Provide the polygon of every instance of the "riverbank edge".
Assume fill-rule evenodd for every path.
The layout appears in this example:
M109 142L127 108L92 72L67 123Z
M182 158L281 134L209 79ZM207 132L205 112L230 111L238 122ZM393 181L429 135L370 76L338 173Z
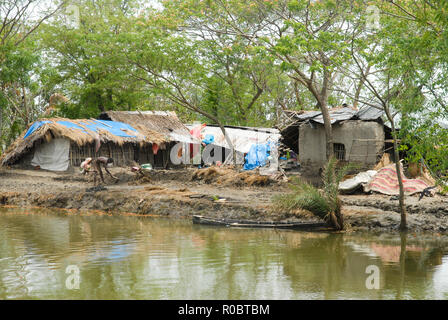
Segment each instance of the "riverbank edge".
M292 214L273 212L269 205L251 206L243 204L220 202L207 198L190 198L182 193L162 194L149 194L143 189L134 191L130 194L117 190L95 191L81 189L53 193L31 192L0 192L0 206L13 206L23 208L31 208L35 207L72 210L76 212L102 212L113 215L121 214L152 215L173 218L190 218L194 215L201 215L213 218L232 219L240 219L256 221L309 222L319 222L317 218L299 217ZM393 209L397 209L387 201L380 201L376 200L359 202L359 198L342 197L344 218L347 226L346 232L368 231L389 233L398 231L401 216ZM412 206L408 206L408 226L410 232L418 232L448 234L448 207L431 213L422 213Z

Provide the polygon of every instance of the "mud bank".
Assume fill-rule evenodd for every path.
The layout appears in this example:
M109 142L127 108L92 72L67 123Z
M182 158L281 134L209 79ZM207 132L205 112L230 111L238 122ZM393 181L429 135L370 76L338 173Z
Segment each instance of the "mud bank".
M23 194L15 192L6 192L0 193L0 204L24 207L40 207L74 209L84 211L98 210L113 214L128 213L159 215L174 217L180 217L191 216L195 214L212 215L218 217L230 217L234 216L255 219L268 216L260 210L235 204L226 204L216 203L212 198L192 199L188 198L188 191L178 190L163 191L164 194L152 195L144 190L134 189L131 194L115 190L99 191L92 191L64 192L53 194ZM155 190L160 192L164 190L157 189Z
M272 211L271 200L273 195L290 191L284 183L271 183L267 186L233 186L219 185L193 179L193 170L183 170L160 172L154 172L147 181L136 180L134 175L124 169L116 168L112 172L121 179L117 185L107 178L105 187L93 188L91 178L76 174L59 174L42 171L10 170L0 170L0 206L39 207L73 209L81 211L99 210L114 214L122 214L129 213L158 215L178 218L191 216L197 214L219 218L246 219L260 221L264 220L279 221L318 221L315 217L300 216ZM343 211L349 231L364 230L387 232L397 232L400 221L398 210L398 201L386 196L374 195L341 196L343 203ZM438 196L418 201L418 197L408 197L406 200L408 212L408 224L410 231L417 232L423 231L441 233L448 233L448 198Z
M390 196L380 195L354 195L350 196L341 196L343 207L343 211L347 220L354 229L375 230L383 230L388 231L397 230L400 223L399 206L398 200L396 200ZM408 228L412 231L424 231L442 233L448 233L448 197L436 196L432 197L426 197L420 200L418 196L409 196L405 198L406 210L408 214L407 219Z
M205 215L220 218L228 218L260 220L279 220L288 219L292 221L303 221L292 216L272 214L270 207L270 199L272 192L279 192L283 186L257 187L231 187L211 185L202 181L193 181L192 176L193 170L187 170L159 172L155 171L148 179L136 179L136 174L131 174L123 169L114 169L113 174L121 179L117 185L106 178L106 185L100 188L93 188L92 179L78 174L58 174L44 171L4 170L0 171L0 205L8 205L24 207L42 207L72 209L83 211L90 210L99 210L115 214L126 213L149 214L176 217L190 217L196 214Z

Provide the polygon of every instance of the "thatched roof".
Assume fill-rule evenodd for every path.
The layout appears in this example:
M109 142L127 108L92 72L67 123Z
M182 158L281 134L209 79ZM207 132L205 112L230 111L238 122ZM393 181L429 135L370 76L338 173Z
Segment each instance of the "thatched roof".
M29 126L10 146L0 158L0 165L7 165L15 162L21 155L29 150L33 147L35 142L40 140L49 141L54 138L67 138L79 146L92 143L99 139L101 143L111 142L120 145L128 142L142 145L155 143L159 144L163 144L170 141L168 137L139 124L131 125L125 123L113 121L78 119L53 118L49 119L40 119Z
M118 121L133 125L137 124L140 125L169 137L170 141L179 142L199 143L190 134L189 130L178 118L175 112L171 111L107 111L100 115L99 119Z

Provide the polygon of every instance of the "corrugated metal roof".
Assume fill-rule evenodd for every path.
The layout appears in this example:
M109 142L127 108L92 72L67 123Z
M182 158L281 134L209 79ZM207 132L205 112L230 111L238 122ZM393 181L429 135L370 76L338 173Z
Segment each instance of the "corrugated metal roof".
M240 126L228 125L224 125L224 128L230 128L234 129L247 130L261 132L276 134L279 134L280 132L278 129L274 128L254 127ZM218 127L219 129L219 126L215 124L207 124L208 127ZM192 124L187 124L187 127L191 126L195 126Z
M368 106L361 109L357 112L357 117L361 120L367 120L365 121L372 120L376 120L382 117L384 113L384 111L380 109L369 106Z
M384 112L380 109L369 106L361 109L362 110L357 110L350 107L346 107L329 109L331 124L333 124L341 121L358 119L365 121L373 121L381 118ZM307 120L319 123L324 124L323 116L321 111L308 111L304 112L296 111L291 111L287 110L286 112L290 115L293 115L294 119L298 122L306 121Z
M304 113L295 115L296 118L300 120L307 120L312 118L321 114L321 111L309 111Z
M356 115L357 111L352 109L352 108L345 107L340 109L334 110L330 110L329 114L330 114L331 125L332 124L333 124L340 121L343 121L352 119ZM309 120L316 122L323 124L324 124L323 114L320 111L318 115Z

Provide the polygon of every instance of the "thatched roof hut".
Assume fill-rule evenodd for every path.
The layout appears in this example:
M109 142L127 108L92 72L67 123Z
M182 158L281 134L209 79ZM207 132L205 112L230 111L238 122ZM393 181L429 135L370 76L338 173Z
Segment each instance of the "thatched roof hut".
M57 141L64 141L64 147L59 143L57 148L53 148L51 152L47 151L46 157L55 157L55 150L62 150L65 163L68 161L73 165L77 165L85 156L95 156L96 152L91 150L95 150L98 145L108 145L108 150L103 150L102 155L106 155L111 156L114 152L113 148L121 149L124 155L124 146L127 145L128 149L132 146L147 147L156 144L163 149L166 143L169 143L170 139L163 134L150 129L137 123L132 125L122 122L87 119L81 119L77 120L61 118L52 118L50 119L41 119L35 122L16 139L0 158L0 166L11 165L21 160L25 155L46 144ZM123 164L126 160L123 154L121 158ZM89 151L77 153L83 148ZM64 164L64 168L68 167Z
M175 142L200 143L190 135L190 131L178 118L175 112L171 111L107 111L100 115L99 119L117 121L133 125L138 125L157 132L169 137L170 141Z

